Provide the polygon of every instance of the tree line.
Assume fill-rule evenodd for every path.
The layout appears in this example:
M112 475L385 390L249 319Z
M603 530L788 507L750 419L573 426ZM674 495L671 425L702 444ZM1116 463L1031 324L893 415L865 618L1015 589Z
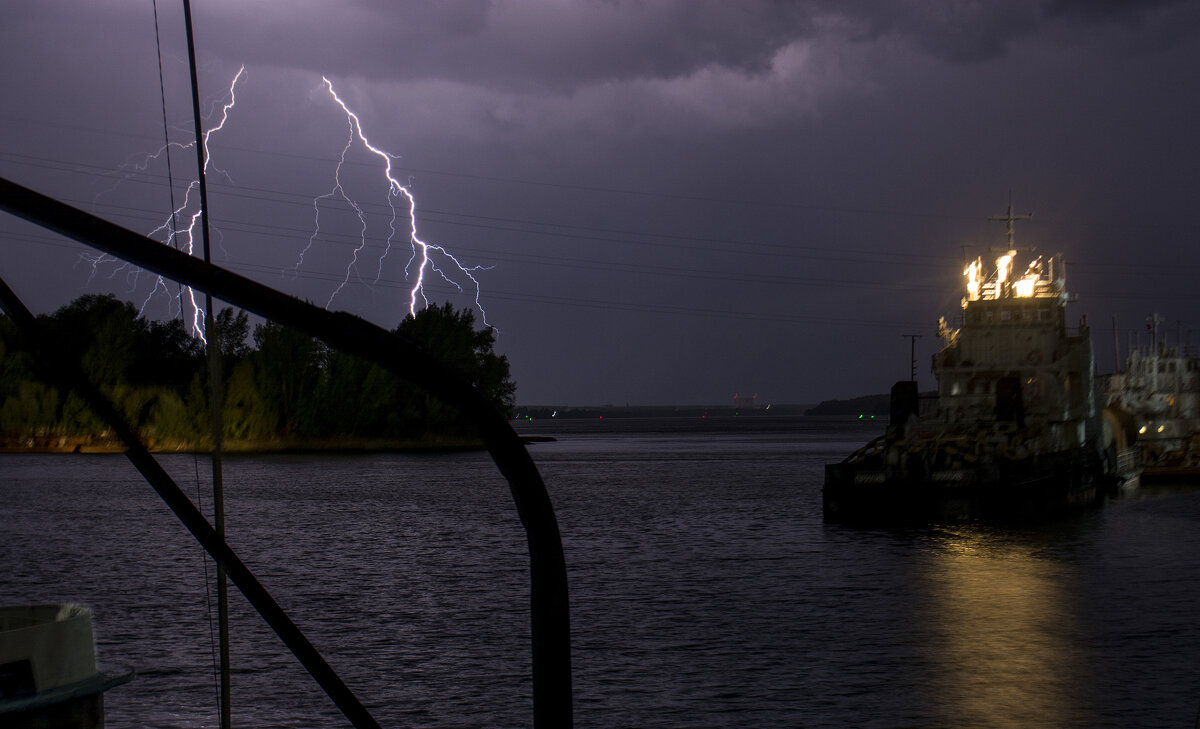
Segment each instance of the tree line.
M377 365L333 349L307 335L271 321L256 325L251 333L248 314L225 307L216 315L212 340L219 354L223 394L222 419L225 439L235 445L283 446L324 441L328 443L442 442L475 438L474 426L451 407ZM149 443L164 449L205 448L211 444L208 371L203 342L190 335L181 320L155 321L141 317L133 305L108 295L83 295L52 314L37 317L43 328L121 410ZM0 316L0 439L10 446L34 442L96 442L112 436L74 393L64 393L38 377L44 369L27 347L11 319ZM476 330L473 310L455 310L449 303L426 308L405 318L394 332L425 348L435 359L458 371L504 413L512 415L515 390L506 356L494 353L495 333L489 328Z

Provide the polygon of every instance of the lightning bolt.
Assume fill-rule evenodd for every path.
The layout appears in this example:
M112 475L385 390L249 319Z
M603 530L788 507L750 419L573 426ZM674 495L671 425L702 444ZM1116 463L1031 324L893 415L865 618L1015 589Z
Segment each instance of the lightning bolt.
M186 252L190 255L194 254L201 214L198 198L199 176L189 181L182 203L157 227L146 235ZM246 73L243 64L233 78L227 92L217 103L221 104L219 120L205 131L201 140L204 152L204 173L208 174L212 159L209 143L212 136L223 129L236 103L237 85ZM123 177L111 187L97 194L96 199L113 189L128 177L148 169L151 164L173 149L181 151L193 149L196 141L186 143L169 142L153 153L144 155L140 162L122 164ZM175 294L176 315L182 315L185 297L191 311L191 328L193 335L207 344L204 328L204 311L198 302L196 292L189 286ZM131 291L136 289L142 270L124 261L109 273L107 278L112 279L124 271ZM139 309L139 315L144 315L145 310L160 291L170 296L169 288L163 276L156 276L154 283ZM88 280L89 285L104 264L119 260L103 254L93 257L85 254L81 257L91 264L92 270ZM232 183L229 173L212 165L213 169ZM177 221L181 219L187 221L185 226L177 227Z
M326 304L327 309L358 272L359 257L367 245L367 222L362 206L348 195L342 184L341 174L347 155L357 140L365 150L380 159L387 188L386 195L391 214L384 253L380 256L374 283L378 282L386 258L397 235L396 222L402 214L406 214L411 255L404 269L406 278L413 279L409 295L409 314L415 316L420 302L423 307L430 303L423 292L427 273L434 273L463 293L464 287L447 271L452 268L470 281L474 291L474 304L481 314L484 325L493 328L481 303L480 283L474 274L492 267L480 266L466 266L443 246L423 240L418 234L416 216L416 200L410 189L394 176L392 162L400 157L373 145L363 131L359 117L336 92L331 81L323 75L322 80L327 91L346 116L348 136L334 171L334 184L329 192L314 198L314 229L293 270L298 271L306 255L320 235L320 202L338 197L353 209L360 223L359 242L351 255L344 278L331 294Z
M355 212L359 225L358 245L353 250L342 280L331 293L325 306L329 308L354 277L366 284L358 269L369 239L368 213L343 187L343 172L348 156L357 144L381 161L388 205L391 212L384 249L377 262L373 285L379 282L394 241L401 236L399 220L405 217L411 255L404 267L405 280L411 280L408 313L414 317L419 309L430 305L424 289L427 276L436 275L462 293L466 291L460 280L468 280L484 325L494 329L481 302L481 288L477 274L493 267L465 265L442 245L423 240L418 233L415 198L408 185L402 184L395 176L392 163L400 157L375 146L365 135L359 117L336 92L331 81L323 76L324 87L346 117L347 135L333 173L333 185L329 191L313 198L313 230L291 271L298 275L306 256L322 235L321 222L322 205L327 201L338 200ZM188 183L181 203L148 236L193 255L202 213L198 200L199 176ZM219 108L219 118L202 135L204 175L214 170L232 183L228 172L212 165L210 139L225 127L236 104L238 85L246 74L244 64L234 76L225 95L211 105L210 116ZM188 286L174 295L176 316L190 308L192 335L207 344L203 321L204 311L194 290ZM122 165L125 177L144 171L154 162L172 151L194 149L196 141L186 143L169 142L152 154L145 155L139 163ZM140 316L158 294L171 295L164 277L158 276L138 311ZM125 271L131 291L137 287L141 269L124 262L108 274L110 279ZM103 263L116 263L117 259L101 256L84 258L92 265L91 282Z
M196 229L201 220L202 211L197 200L189 216L187 212L193 205L193 193L199 191L199 177L189 181L182 202L163 223L148 234L151 238L163 234L165 244L173 245L193 256L197 233ZM245 72L244 64L233 77L227 96L228 100L221 107L219 123L209 127L204 133L201 140L203 146L204 162L200 174L207 174L212 159L209 142L212 135L222 130L229 119L230 112L236 104L236 87ZM204 328L204 311L196 300L196 293L192 287L185 287L185 291L192 313L192 330L194 335L207 345ZM143 310L159 287L166 288L163 278L159 276L151 292L142 305ZM181 230L176 228L176 220L181 217L189 218L189 224ZM193 141L181 147L190 148L197 142ZM229 174L222 170L218 170L228 178Z

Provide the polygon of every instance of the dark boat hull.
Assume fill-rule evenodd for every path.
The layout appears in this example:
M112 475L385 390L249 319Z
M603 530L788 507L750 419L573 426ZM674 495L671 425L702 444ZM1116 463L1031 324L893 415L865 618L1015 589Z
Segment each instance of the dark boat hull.
M827 464L823 494L825 521L883 523L987 520L1026 521L1057 517L1099 504L1105 494L1104 481L1097 460L1079 450L1044 455L1019 461L1004 461L964 468L934 470L858 462Z

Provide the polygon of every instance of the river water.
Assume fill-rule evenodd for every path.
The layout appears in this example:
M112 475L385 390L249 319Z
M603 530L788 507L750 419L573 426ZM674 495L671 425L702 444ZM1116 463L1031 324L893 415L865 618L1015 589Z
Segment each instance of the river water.
M1165 487L1140 492L1085 515L1039 527L934 526L902 529L863 529L823 524L819 500L824 463L840 459L882 429L878 424L766 417L520 422L517 429L558 439L530 446L556 506L570 572L576 726L600 727L1193 727L1200 703L1200 490ZM531 725L527 566L523 533L504 482L485 453L235 456L225 466L229 541L384 726L505 727ZM107 727L210 727L218 725L206 563L199 548L122 456L0 456L0 604L75 601L93 608L101 664L134 666L138 677L106 694ZM234 724L257 727L334 727L348 724L238 594L231 592ZM163 463L207 510L206 461L171 455Z

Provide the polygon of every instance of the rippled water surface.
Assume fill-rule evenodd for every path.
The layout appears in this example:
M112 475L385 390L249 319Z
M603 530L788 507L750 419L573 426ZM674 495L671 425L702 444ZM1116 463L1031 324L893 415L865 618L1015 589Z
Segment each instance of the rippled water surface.
M863 530L823 524L819 510L822 467L864 443L879 426L758 417L699 420L544 421L520 424L520 430L558 438L531 447L556 505L570 572L576 725L582 727L1193 727L1200 699L1200 490L1160 487L1084 516L1035 528L944 526L899 530ZM485 453L231 457L225 467L229 541L385 726L498 727L531 725L525 539L504 482ZM132 665L139 676L106 695L109 728L217 726L206 568L200 549L122 456L0 456L0 604L76 600L94 608L101 663ZM347 726L346 722L238 594L232 592L234 718L241 727ZM207 508L206 462L175 455L163 461L188 492Z

